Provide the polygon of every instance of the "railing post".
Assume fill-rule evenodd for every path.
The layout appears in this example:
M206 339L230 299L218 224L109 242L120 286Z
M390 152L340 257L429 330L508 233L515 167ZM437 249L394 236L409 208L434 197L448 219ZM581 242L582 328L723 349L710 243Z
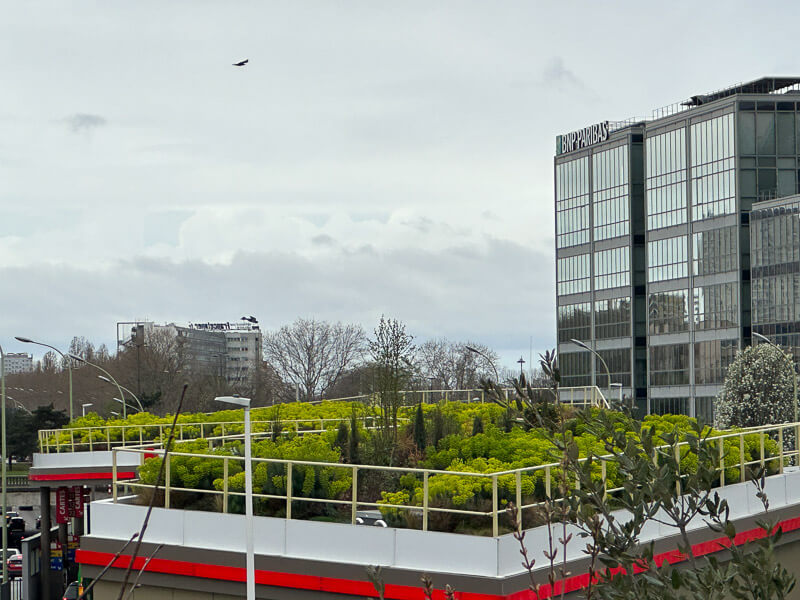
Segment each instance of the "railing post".
M226 456L223 460L223 513L228 513L228 484L229 464L229 460Z
M545 478L546 498L551 499L551 469L548 464L545 468Z
M202 421L200 424L200 438L204 438L204 429Z
M719 452L720 474L720 487L725 487L725 461L724 444L724 440L721 436L719 439L718 437L719 445Z
M223 422L221 425L221 436L224 438L225 436L225 425ZM222 443L224 444L224 439Z
M159 429L159 441L162 442L163 442L164 435L163 434L163 424L160 424L158 425Z
M165 492L165 499L164 508L169 509L170 507L170 464L171 462L169 454L165 451L164 455L164 459L166 461L165 468L165 482L164 486Z
M89 438L89 449L91 453L93 450L93 433L92 429L90 429L88 430Z
M800 442L800 425L795 425L794 448L794 452L795 456L794 459L794 465L797 466L800 464L800 444L797 442Z
M493 537L497 537L499 535L498 518L498 480L497 475L492 475L492 525Z
M105 429L107 445L107 450L110 451L111 449L111 439L110 441L111 434L111 430L110 426L106 426Z
M287 474L286 497L286 519L291 519L292 517L292 463L288 461L287 466Z
M740 466L740 482L745 482L745 469L744 446L744 434L740 432L739 438L740 436L739 444Z
M607 465L605 460L601 460L601 479L603 486L603 499L605 500L607 497Z
M117 501L117 455L116 451L112 451L112 492L113 502L116 503Z
M74 453L75 451L74 433L74 429L70 429L71 452Z
M783 431L783 427L779 427L778 433L779 455L779 466L778 471L781 475L783 472L784 462Z
M521 471L517 470L515 474L515 489L516 512L517 528L519 532L523 529L522 524L522 494L521 475Z
M681 496L681 482L680 459L680 444L676 444L675 449L676 473L677 474L676 483L676 492L677 496Z
M761 430L760 435L760 464L763 469L765 462L765 443L764 432L765 431Z
M143 426L140 425L139 428L139 440L141 446L143 443Z
M182 423L180 425L179 433L180 437L180 441L183 441L184 439L184 427Z
M351 524L356 525L358 499L357 501L358 485L358 469L357 465L353 465L352 470L352 499L351 520Z
M428 471L424 471L423 476L423 515L422 530L427 532L428 528L428 524L429 492L429 475Z

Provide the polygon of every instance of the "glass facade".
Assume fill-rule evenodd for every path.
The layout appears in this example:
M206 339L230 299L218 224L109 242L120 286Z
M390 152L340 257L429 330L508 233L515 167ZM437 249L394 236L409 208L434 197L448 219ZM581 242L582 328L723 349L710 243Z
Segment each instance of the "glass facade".
M693 275L698 276L734 271L738 269L738 229L734 226L727 227L694 233L692 241L692 263Z
M621 383L625 387L631 386L631 351L628 347L622 349L599 350L598 353L606 363L613 383ZM610 387L604 365L599 359L595 358L595 368L597 385L606 389Z
M651 398L651 413L661 415L668 414L688 414L690 402L689 398L683 397L677 398Z
M733 339L729 340L713 340L694 343L694 356L695 384L719 384L723 383L727 369L738 351L738 340Z
M594 284L595 290L599 290L630 285L630 246L626 246L607 250L594 252Z
M796 360L800 360L800 199L789 199L776 205L754 209L751 215L751 244L752 276L751 285L753 329L780 345L792 348Z
M661 346L649 346L649 368L650 378L649 382L651 386L689 385L690 379L689 344L673 344Z
M589 185L588 158L584 157L557 165L556 170L556 238L557 248L564 248L589 242Z
M738 326L739 318L738 285L734 283L725 283L693 288L693 300L695 328L699 330L729 328Z
M629 337L631 329L631 297L618 298L595 301L595 339L607 339L614 338Z
M559 295L566 295L586 292L590 291L590 282L591 278L590 263L590 254L586 253L568 257L559 258L557 262L557 290Z
M734 116L733 113L693 124L691 128L691 165L692 217L694 221L735 213L734 138Z
M592 158L592 167L593 227L593 237L595 241L627 235L630 230L629 207L628 146L624 145L608 150L595 153Z
M689 330L689 313L688 290L680 290L652 293L648 297L648 332L652 335L684 332Z
M688 261L687 236L683 235L675 237L652 241L648 241L648 282L655 282L687 277L688 273Z
M573 387L591 385L591 362L592 354L585 351L578 352L562 353L559 356L559 365L561 372L561 385L565 387Z
M647 201L647 229L651 230L687 223L686 160L686 151L685 128L681 128L669 132L646 138L646 179Z
M591 340L591 302L586 302L560 306L558 308L558 342L565 342L571 339L586 340Z

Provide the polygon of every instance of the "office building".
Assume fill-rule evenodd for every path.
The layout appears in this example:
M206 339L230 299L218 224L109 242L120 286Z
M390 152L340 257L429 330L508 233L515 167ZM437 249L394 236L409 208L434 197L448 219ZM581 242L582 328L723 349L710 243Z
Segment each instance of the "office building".
M33 357L31 354L23 353L6 353L4 356L4 370L6 375L13 374L25 373L33 371Z
M750 210L760 202L797 193L800 150L800 78L769 77L738 85L653 111L651 117L600 123L556 138L555 176L558 343L563 385L609 385L602 362L571 340L576 339L594 349L608 364L611 382L622 383L625 396L632 398L641 410L651 412L678 412L710 418L727 367L739 348L751 342L751 291Z
M149 321L123 322L117 324L118 349L147 345L147 337L163 333L176 341L174 351L180 355L179 361L187 372L195 374L224 377L229 384L236 386L246 386L250 384L262 359L262 334L256 320L252 317L239 323L191 323L186 326L182 326L172 323L160 325Z
M800 196L795 195L777 200L760 203L755 206L750 214L752 327L754 332L760 333L779 345L792 351L796 363L800 360Z

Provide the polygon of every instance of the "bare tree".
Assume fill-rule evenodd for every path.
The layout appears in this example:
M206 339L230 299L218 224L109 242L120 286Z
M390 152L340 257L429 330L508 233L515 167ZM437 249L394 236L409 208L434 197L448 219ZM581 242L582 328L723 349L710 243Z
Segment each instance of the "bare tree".
M478 387L480 379L493 376L498 357L496 353L485 345L471 342L452 342L444 338L429 340L420 346L417 355L422 374L443 389L470 389ZM473 348L481 353L479 353L467 349Z
M290 325L285 325L278 330L264 334L263 345L264 357L282 379L300 387L303 399L309 400L325 395L326 391L336 384L345 372L355 366L362 360L366 337L363 328L357 325L332 324L328 322L300 318Z

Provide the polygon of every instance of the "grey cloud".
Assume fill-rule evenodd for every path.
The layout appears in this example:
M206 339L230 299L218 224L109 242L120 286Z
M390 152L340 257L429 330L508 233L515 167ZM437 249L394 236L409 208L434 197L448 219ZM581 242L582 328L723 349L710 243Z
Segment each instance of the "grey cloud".
M83 113L77 113L63 119L74 133L87 132L106 125L108 120L98 115Z
M546 66L543 73L543 82L548 85L571 86L584 87L583 82L571 71L565 65L562 57L556 56L549 61Z
M315 236L311 239L312 244L316 246L332 246L336 244L334 238L326 234L323 234Z

